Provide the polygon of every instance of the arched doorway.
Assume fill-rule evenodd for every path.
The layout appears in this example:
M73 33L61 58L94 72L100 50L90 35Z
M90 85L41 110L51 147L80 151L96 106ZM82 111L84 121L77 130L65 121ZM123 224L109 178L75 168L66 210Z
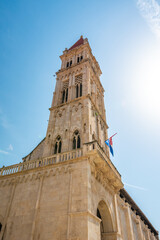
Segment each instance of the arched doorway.
M101 219L100 228L101 240L107 240L107 235L114 232L113 229L113 224L110 212L108 208L108 207L104 201L100 201L97 208L97 217Z

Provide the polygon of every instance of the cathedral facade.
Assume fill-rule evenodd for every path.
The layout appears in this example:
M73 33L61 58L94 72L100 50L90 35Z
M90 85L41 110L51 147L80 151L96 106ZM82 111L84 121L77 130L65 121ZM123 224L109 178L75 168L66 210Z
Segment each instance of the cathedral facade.
M23 162L12 166L0 168L0 240L154 240L159 239L158 233L147 218L124 188L120 174L111 161L108 147L104 142L108 138L106 116L104 102L104 90L100 81L101 69L93 54L87 39L81 37L71 48L65 49L61 57L61 68L56 74L56 85L52 103L50 110L50 114L46 136L33 151L23 158Z

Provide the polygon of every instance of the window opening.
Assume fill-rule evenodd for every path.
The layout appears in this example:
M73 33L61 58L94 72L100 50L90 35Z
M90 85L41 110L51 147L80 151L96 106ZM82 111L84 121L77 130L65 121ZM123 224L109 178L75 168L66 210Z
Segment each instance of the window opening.
M77 83L76 88L76 98L80 97L79 96L79 87Z
M73 149L77 149L81 147L81 142L80 135L78 130L77 129L74 133L73 142Z
M68 61L66 67L68 68L69 67L69 63Z
M62 103L64 103L65 99L65 90L63 90L62 97Z
M68 99L68 87L66 90L66 103Z
M72 64L72 59L70 62L70 67Z
M1 233L2 226L1 222L0 225L0 231Z
M61 138L59 135L56 139L54 151L54 154L61 153L62 143Z
M82 95L82 83L80 83L80 98Z
M64 103L68 101L68 88L67 88L63 90L62 95L62 103Z
M80 74L76 76L75 79L75 84L76 98L83 96L82 95L82 78L83 76L84 75Z

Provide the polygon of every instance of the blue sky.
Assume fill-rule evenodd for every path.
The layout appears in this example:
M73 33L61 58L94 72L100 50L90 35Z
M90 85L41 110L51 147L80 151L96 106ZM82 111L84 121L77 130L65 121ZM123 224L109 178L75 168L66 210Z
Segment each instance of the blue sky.
M1 0L0 5L0 121L0 167L17 163L35 147L45 136L49 115L49 108L51 104L55 83L53 75L60 67L60 61L59 57L64 49L68 48L76 42L81 34L88 39L94 54L100 65L102 72L101 81L105 90L105 101L107 120L109 127L109 134L118 133L113 140L115 157L111 159L121 174L126 189L156 228L160 230L159 219L159 204L160 194L159 190L160 176L160 149L159 145L160 139L160 66L160 0L128 0L70 1L47 1Z

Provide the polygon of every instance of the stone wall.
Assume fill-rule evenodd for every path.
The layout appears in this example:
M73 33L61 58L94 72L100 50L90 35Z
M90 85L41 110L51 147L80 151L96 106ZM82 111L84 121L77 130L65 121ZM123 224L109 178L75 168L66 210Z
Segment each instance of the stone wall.
M3 228L1 234L3 231L3 240L22 240L35 239L52 240L67 239L76 237L78 235L82 239L87 239L87 225L86 227L87 216L82 213L87 211L87 171L85 161L80 161L75 163L73 161L69 164L62 164L55 166L42 168L41 170L32 170L0 178L0 214ZM4 229L4 224L7 227Z
M103 240L154 240L157 238L151 232L138 215L133 212L129 204L119 196L119 192L115 191L112 185L103 182L103 177L96 176L91 169L91 163L88 157L80 157L80 158L58 163L51 165L4 176L0 176L0 220L3 226L0 235L0 240L9 240L29 240L27 239L41 240L101 240L101 233ZM101 217L97 215L97 209L100 211ZM103 232L101 232L101 223L103 223Z

